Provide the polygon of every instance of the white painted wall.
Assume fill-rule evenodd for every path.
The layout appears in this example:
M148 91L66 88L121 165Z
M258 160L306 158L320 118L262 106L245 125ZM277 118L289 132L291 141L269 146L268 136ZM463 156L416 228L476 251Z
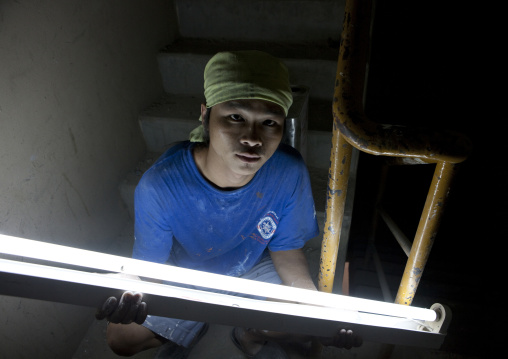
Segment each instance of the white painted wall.
M141 109L158 99L163 91L156 60L157 49L173 41L177 30L176 16L172 0L87 0L1 0L0 5L0 233L95 250L104 250L121 231L128 215L120 200L118 186L125 174L144 153L144 145L137 123L137 116ZM0 296L0 358L70 358L93 319L93 309Z

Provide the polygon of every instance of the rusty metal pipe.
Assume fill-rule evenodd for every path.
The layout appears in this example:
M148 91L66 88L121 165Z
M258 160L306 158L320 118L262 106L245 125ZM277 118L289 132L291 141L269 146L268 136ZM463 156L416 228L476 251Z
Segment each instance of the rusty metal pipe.
M412 246L395 301L399 304L411 305L432 247L440 222L456 167L455 163L439 162L436 167L417 231Z
M370 1L361 1L347 0L345 8L345 15L338 61L338 66L333 103L333 115L340 132L350 144L362 151L375 155L418 158L425 162L435 163L442 161L457 163L464 161L471 150L470 140L464 135L451 131L436 131L425 128L416 128L376 123L367 118L363 110L363 92L369 44L370 14Z
M454 165L466 159L471 150L471 143L467 137L458 133L447 131L438 132L428 129L379 124L367 118L363 109L363 97L369 48L372 0L346 0L345 14L339 54L333 103L333 134L325 228L322 246L319 280L319 290L332 292L337 253L346 197L352 146L369 154L400 158L402 163L436 163L436 171L409 257L396 301L403 304L411 304L415 292L434 240L443 208L444 200L448 192Z
M332 144L327 192L326 217L321 251L320 266L318 281L319 290L331 293L333 289L337 256L339 245L348 185L352 153L352 147L337 130L336 126L334 126Z

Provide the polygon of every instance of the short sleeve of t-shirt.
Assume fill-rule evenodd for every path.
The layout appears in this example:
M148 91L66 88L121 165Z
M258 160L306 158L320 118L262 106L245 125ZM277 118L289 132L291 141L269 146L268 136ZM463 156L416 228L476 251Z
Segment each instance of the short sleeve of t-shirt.
M167 210L166 198L162 195L163 182L159 175L154 171L143 177L136 188L135 193L135 231L134 233L135 239L133 251L133 258L159 263L165 263L169 257L173 242L173 236L171 228L171 222L163 215Z
M296 167L291 171L296 175L287 177L288 190L285 203L281 216L277 233L269 243L268 248L272 251L289 250L302 248L309 239L317 235L319 231L317 225L315 208L312 193L310 180L308 172L303 161L296 161L294 165Z

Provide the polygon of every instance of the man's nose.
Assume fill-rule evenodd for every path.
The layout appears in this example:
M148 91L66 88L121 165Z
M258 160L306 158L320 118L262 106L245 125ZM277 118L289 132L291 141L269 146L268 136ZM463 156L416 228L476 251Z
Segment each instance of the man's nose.
M260 136L259 137L259 132L255 125L249 125L251 126L246 126L242 134L241 141L242 144L245 145L252 147L261 146L262 142Z

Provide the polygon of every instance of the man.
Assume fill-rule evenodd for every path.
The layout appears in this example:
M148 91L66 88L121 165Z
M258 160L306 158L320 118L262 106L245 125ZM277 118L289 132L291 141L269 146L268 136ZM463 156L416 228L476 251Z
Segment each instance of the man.
M265 53L257 51L219 52L208 63L204 71L206 105L201 105L202 126L191 133L191 140L175 145L165 152L145 174L136 188L135 199L135 240L133 258L243 278L315 290L302 249L306 241L319 234L309 178L304 162L297 151L280 143L283 135L285 118L292 103L292 98L287 69L281 61ZM126 292L116 307L117 299L110 299L97 318L107 317L110 322L107 333L109 346L119 355L132 355L142 350L163 345L171 352L187 353L206 331L205 323L149 316L145 320L146 306L141 300L141 295ZM232 341L249 357L285 357L283 350L273 342L290 335L251 329L235 328L231 334ZM351 331L328 340L332 344L350 347L354 344Z

